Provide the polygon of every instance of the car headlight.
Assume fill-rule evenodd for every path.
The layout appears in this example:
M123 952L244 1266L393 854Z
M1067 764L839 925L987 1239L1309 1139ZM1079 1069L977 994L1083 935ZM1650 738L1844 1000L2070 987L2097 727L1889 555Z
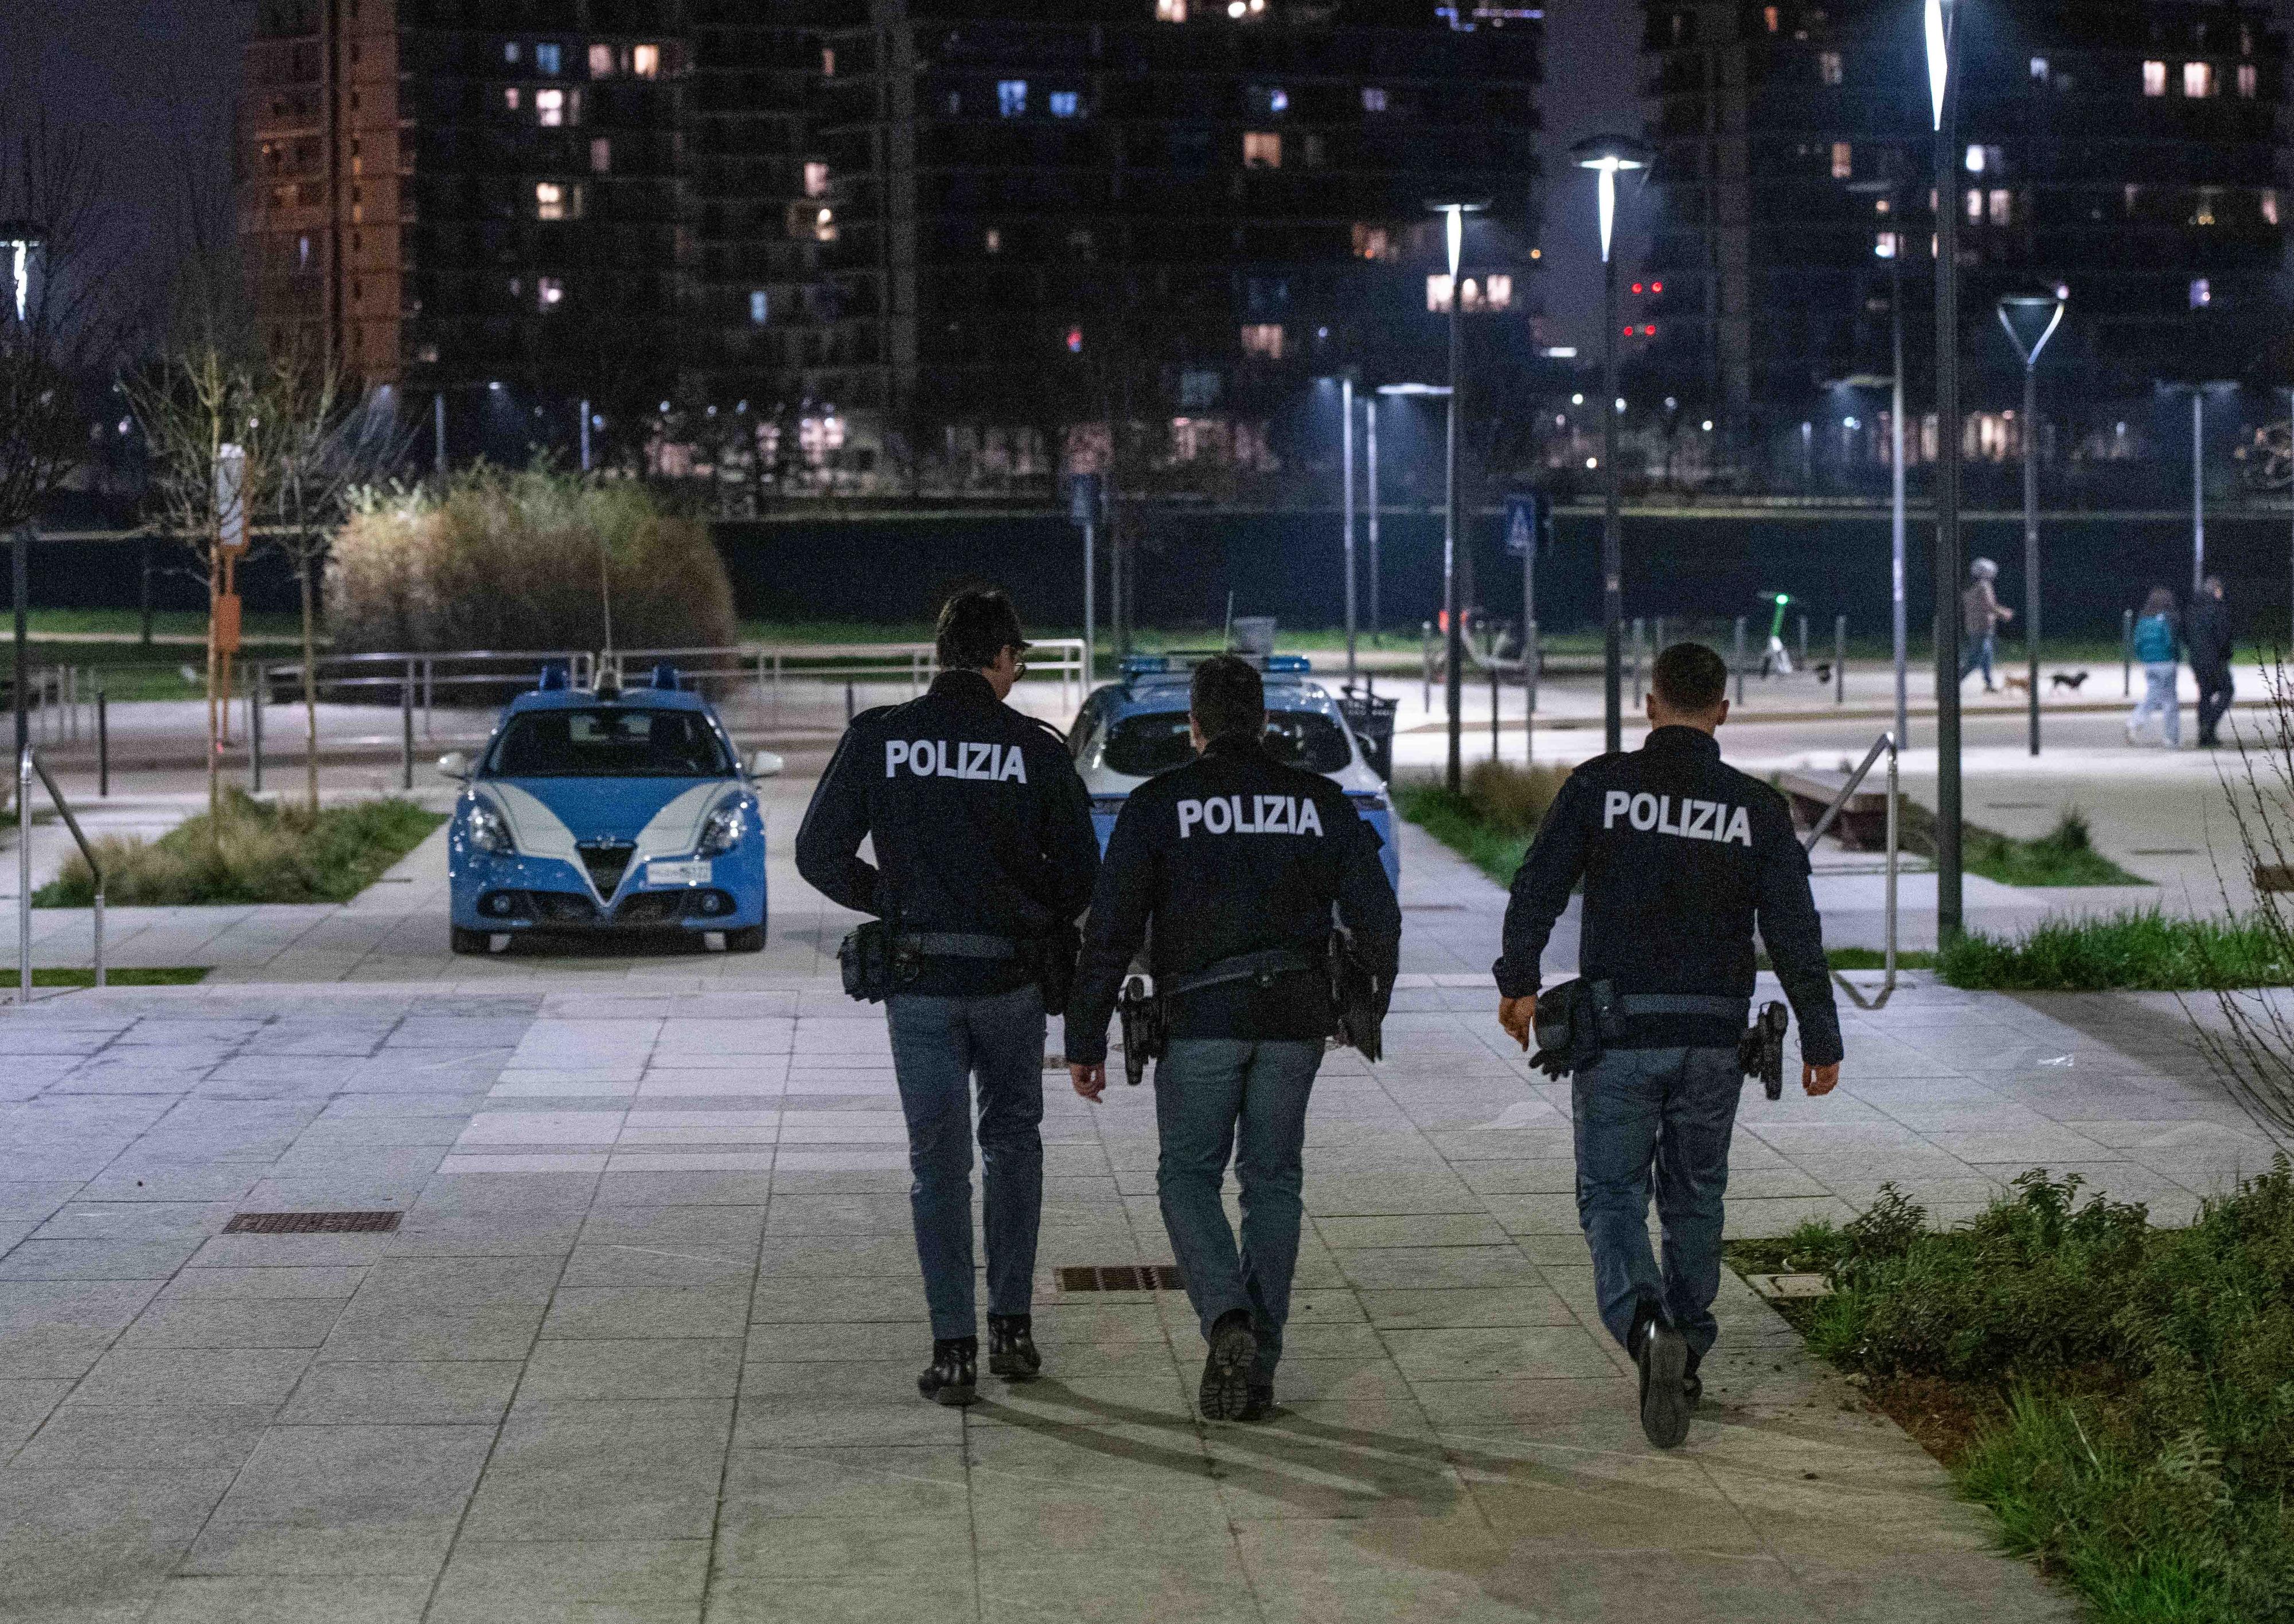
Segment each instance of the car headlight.
M698 857L713 857L731 850L738 844L745 830L745 814L740 802L733 801L720 806L710 813L704 821L696 851Z
M477 849L498 855L514 855L516 848L507 819L490 801L475 798L470 804L466 824L467 835L471 845Z

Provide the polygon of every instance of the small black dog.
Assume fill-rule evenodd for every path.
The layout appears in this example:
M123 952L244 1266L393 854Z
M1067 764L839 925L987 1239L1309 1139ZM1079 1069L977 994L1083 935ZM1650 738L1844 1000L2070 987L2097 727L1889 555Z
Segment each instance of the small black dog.
M2051 678L2051 687L2054 689L2068 689L2076 694L2080 690L2088 678L2089 672L2083 670L2075 673L2054 673Z

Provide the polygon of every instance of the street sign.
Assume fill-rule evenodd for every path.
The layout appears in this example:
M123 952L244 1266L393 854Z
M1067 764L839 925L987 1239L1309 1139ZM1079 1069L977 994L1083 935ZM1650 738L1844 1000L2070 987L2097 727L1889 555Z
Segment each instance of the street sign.
M1509 495L1506 499L1507 517L1505 537L1505 549L1510 556L1529 558L1552 544L1550 500L1541 491Z
M1097 523L1101 506L1101 476L1093 473L1081 473L1070 476L1068 488L1070 522L1080 526Z
M224 443L218 450L216 469L216 507L218 516L218 547L224 553L242 552L248 544L245 496L246 453L244 448L235 443Z

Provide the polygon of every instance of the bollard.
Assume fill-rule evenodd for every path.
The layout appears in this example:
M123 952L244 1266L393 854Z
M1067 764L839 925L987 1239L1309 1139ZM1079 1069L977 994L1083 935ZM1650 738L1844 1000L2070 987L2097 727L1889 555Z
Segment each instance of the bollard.
M1492 761L1495 763L1501 759L1500 743L1500 671L1493 657L1490 665L1490 693L1492 710L1490 727L1492 743Z
M1847 632L1847 616L1843 613L1835 617L1835 659L1834 662L1835 703L1845 706L1845 678Z
M1745 644L1747 626L1746 617L1738 616L1734 622L1733 663L1736 678L1736 702L1741 706L1745 699Z
M411 659L406 662L402 682L402 789L408 793L413 790L414 718L414 662Z
M1660 654L1667 646L1665 639L1665 617L1661 615L1655 617L1653 624L1654 637L1653 646Z
M2122 697L2131 697L2132 634L2135 616L2132 608L2122 611Z
M264 727L267 669L262 662L256 662L250 672L251 682L249 694L250 793L260 796L264 789Z
M845 717L848 726L853 721L856 713L854 684L849 680L845 686Z
M1802 612L1798 618L1799 669L1803 671L1808 670L1810 627L1808 615Z
M1525 670L1525 764L1533 765L1534 738L1534 723L1542 658L1539 627L1533 619L1527 623L1525 646L1527 662Z
M1636 616L1631 624L1631 644L1632 704L1638 710L1644 703L1643 683L1643 663L1646 622L1640 618Z
M105 691L99 686L95 694L95 727L99 775L99 798L109 798L108 726L108 702Z

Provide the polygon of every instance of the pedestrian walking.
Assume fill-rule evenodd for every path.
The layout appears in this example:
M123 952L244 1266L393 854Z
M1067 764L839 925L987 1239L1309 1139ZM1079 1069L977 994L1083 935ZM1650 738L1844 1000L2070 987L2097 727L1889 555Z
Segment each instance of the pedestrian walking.
M2199 686L2197 743L2203 749L2218 748L2218 726L2234 701L2233 661L2234 635L2221 580L2216 575L2205 578L2192 608L2187 638L2188 656Z
M1303 1141L1309 1094L1337 1020L1330 968L1334 914L1382 1000L1391 990L1399 949L1401 911L1379 856L1381 841L1331 779L1278 762L1268 751L1263 678L1249 662L1220 654L1195 668L1191 692L1191 731L1199 759L1134 790L1117 821L1099 880L1064 1040L1075 1091L1095 1103L1105 1088L1108 1023L1133 957L1145 942L1168 1035L1154 1069L1159 1208L1208 1349L1198 1399L1205 1420L1258 1420L1272 1409L1302 1221ZM1221 1195L1230 1158L1241 1182L1241 1245L1229 1226ZM1127 1044L1138 1041L1127 1017Z
M2164 585L2152 588L2133 629L2133 659L2143 667L2146 690L2127 720L2126 728L2129 743L2140 743L2141 733L2152 716L2158 715L2166 748L2180 748L2179 699L2177 690L2180 632L2175 594Z
M1652 728L1641 750L1598 757L1570 774L1514 881L1496 975L1501 1026L1525 1049L1566 1014L1562 1068L1572 1072L1577 1204L1603 1322L1637 1361L1643 1431L1661 1449L1680 1443L1703 1389L1697 1368L1713 1345L1729 1149L1745 1069L1739 1054L1755 983L1755 924L1801 1024L1802 1086L1814 1097L1834 1088L1843 1051L1807 859L1782 796L1721 762L1715 733L1729 717L1727 664L1708 647L1683 642L1659 655L1646 707ZM1583 886L1579 980L1551 989L1546 1023L1539 1023L1542 950L1580 881ZM1661 1265L1647 1234L1652 1182L1664 1236Z
M1001 591L970 590L949 599L937 624L938 677L917 700L856 716L817 789L794 845L799 873L836 904L875 917L847 938L842 955L848 993L886 1004L894 1066L910 1144L912 1215L934 1344L918 1391L942 1404L968 1404L978 1396L972 1185L972 1084L977 1084L992 1374L1023 1380L1041 1368L1031 1331L1031 1302L1042 1192L1042 1076L1047 1012L1063 1009L1078 946L1073 925L1090 897L1100 861L1086 793L1057 732L1004 703L1023 670L1028 645L1011 604ZM865 837L874 842L874 866L856 855Z
M1989 557L1977 557L1970 565L1971 582L1962 594L1964 643L1960 672L1961 682L1980 665L1986 694L1997 692L1994 670L1997 626L2013 619L2013 611L2000 604L1996 592L1997 564Z

